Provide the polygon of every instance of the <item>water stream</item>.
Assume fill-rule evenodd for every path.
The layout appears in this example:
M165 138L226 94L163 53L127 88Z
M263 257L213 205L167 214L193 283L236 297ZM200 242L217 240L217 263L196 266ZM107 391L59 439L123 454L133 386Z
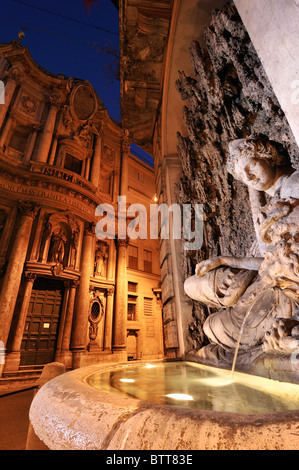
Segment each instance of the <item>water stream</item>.
M237 359L238 353L240 346L241 341L244 330L245 325L248 318L253 308L256 304L259 299L262 295L261 293L255 300L246 313L243 320L240 330L238 338L237 345L235 350L234 357L232 365L231 374L231 378L232 380L234 375Z

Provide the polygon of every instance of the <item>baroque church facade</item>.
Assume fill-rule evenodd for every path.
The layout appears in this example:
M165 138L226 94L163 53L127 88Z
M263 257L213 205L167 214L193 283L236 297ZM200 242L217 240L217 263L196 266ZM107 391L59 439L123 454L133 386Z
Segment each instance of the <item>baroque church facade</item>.
M162 321L160 301L160 273L156 255L158 241L118 239L99 240L94 233L97 222L96 209L100 204L110 204L117 214L118 195L126 196L128 202L141 202L148 207L155 193L153 169L130 153L130 141L120 125L111 119L103 103L89 82L60 75L53 75L34 62L27 48L23 48L18 40L7 44L0 44L0 77L5 87L5 101L0 107L0 288L0 339L2 343L1 376L6 378L53 361L62 362L68 369L99 362L119 361L137 359L153 359L163 357Z

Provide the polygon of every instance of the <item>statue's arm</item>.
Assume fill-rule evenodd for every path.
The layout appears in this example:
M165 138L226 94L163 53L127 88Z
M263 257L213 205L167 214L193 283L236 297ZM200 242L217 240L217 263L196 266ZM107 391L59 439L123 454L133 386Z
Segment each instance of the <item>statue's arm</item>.
M246 257L242 258L228 257L223 256L222 259L224 261L224 265L227 266L234 268L245 269L255 271L259 271L261 265L264 260L264 258Z
M233 268L241 269L245 269L253 271L259 271L261 265L265 258L241 257L240 258L225 256L221 256L219 257L211 258L200 263L196 267L196 275L200 277L208 273L208 272L221 266L227 266Z

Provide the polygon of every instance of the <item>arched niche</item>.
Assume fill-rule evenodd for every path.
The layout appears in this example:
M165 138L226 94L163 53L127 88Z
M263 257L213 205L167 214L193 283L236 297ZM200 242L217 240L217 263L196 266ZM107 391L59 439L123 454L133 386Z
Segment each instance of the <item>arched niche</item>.
M43 263L53 263L62 265L64 267L75 268L78 249L80 231L80 227L76 218L70 211L52 213L45 223L41 241L39 261Z

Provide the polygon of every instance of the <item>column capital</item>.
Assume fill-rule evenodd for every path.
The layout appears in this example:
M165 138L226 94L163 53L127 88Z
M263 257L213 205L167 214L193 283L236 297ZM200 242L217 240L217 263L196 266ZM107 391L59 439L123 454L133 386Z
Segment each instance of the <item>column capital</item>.
M19 200L18 204L18 208L22 216L23 215L35 219L36 216L40 208L40 206L35 203L31 201L23 201Z
M113 295L115 291L114 285L113 287L107 288L105 292L105 296L108 297Z
M42 124L37 123L39 124L34 124L32 127L32 131L34 132L38 132L40 131L42 126L40 125Z
M127 248L129 244L129 239L127 236L125 239L121 239L117 237L115 239L115 243L117 248L122 247Z
M58 95L52 95L49 99L49 100L51 107L59 109L62 107L62 100L60 96Z
M36 281L37 275L38 274L31 272L25 272L25 274L24 275L27 282L31 282L34 283L35 279Z
M84 226L84 235L91 236L95 236L95 225L92 221L91 223L85 223Z
M80 283L80 279L70 279L72 280L68 280L67 283L66 283L69 288L76 288L78 287Z
M22 77L22 73L18 67L14 66L8 70L6 70L8 71L4 74L7 75L8 79L11 80L15 81L18 85L20 82Z

